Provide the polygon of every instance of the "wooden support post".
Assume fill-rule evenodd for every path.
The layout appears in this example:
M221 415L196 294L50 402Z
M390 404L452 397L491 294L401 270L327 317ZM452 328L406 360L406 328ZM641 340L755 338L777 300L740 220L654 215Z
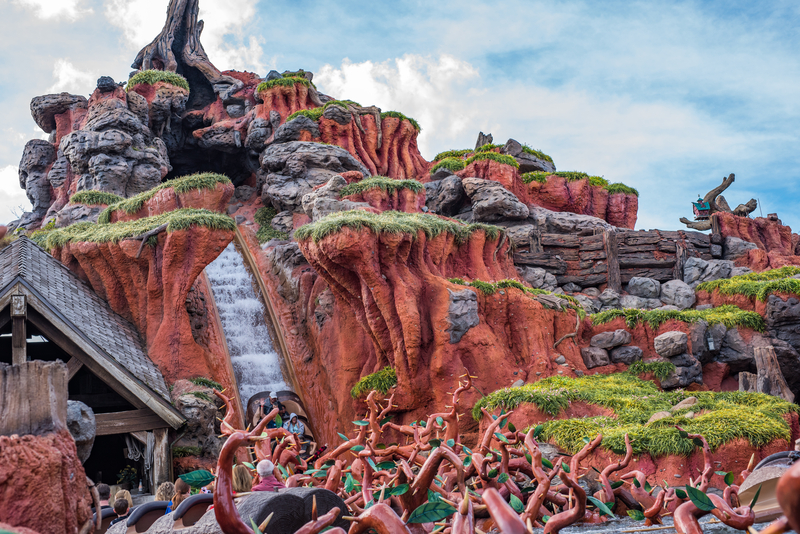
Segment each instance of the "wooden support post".
M72 357L67 363L68 380L71 380L83 366L83 364L77 357Z
M687 254L685 246L680 243L676 243L676 261L673 270L673 278L679 280L683 281L684 273L684 266L687 258Z
M66 365L61 362L30 361L17 365L0 364L0 435L23 435L32 434L39 435L66 428L67 400L68 396L66 370Z
M163 428L153 430L155 439L153 469L153 487L156 488L162 483L170 480L170 474L171 454L167 428Z
M608 230L603 233L603 239L606 253L607 269L607 287L612 290L618 293L622 291L621 282L620 267L618 257L618 246L616 233L612 230Z
M27 362L26 345L26 320L27 312L25 295L12 295L11 300L12 336L12 364L19 365Z
M772 345L765 347L755 347L754 352L757 368L757 391L782 398L790 403L794 401L794 395L789 388L783 375L774 350Z

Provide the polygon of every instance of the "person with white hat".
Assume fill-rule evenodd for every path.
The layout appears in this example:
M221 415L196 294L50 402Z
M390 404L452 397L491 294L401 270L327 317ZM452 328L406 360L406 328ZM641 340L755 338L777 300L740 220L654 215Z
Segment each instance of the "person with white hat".
M259 478L259 482L252 487L252 491L276 491L286 487L275 475L275 465L269 460L262 460L257 464L256 468Z

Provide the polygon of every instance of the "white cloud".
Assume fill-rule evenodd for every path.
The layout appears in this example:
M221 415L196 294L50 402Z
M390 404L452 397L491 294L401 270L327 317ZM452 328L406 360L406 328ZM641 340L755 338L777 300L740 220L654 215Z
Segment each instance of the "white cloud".
M81 71L65 58L56 60L53 71L53 75L56 80L54 84L48 88L48 92L62 92L64 91L77 94L89 94L94 90L97 77L92 73Z
M74 20L85 14L92 13L92 9L83 7L83 0L14 0L14 3L33 10L38 17L44 19L51 19L63 17L70 20Z
M199 18L204 21L202 44L213 64L221 70L235 69L240 70L248 69L264 74L269 65L264 62L260 38L255 36L246 36L241 22L253 19L256 13L253 2L246 0L204 0L200 5ZM106 5L105 14L110 22L121 29L126 39L137 51L152 41L162 29L165 21L168 2L164 0L111 0Z
M4 224L16 219L24 211L33 209L26 195L24 190L19 187L18 167L12 165L8 165L4 167L0 167L0 224Z

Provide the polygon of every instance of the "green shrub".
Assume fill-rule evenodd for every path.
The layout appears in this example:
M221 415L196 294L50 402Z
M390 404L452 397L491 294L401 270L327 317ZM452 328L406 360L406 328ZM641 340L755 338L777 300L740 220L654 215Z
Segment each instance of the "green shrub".
M676 366L672 363L668 361L655 361L651 362L637 361L629 366L627 372L635 376L648 373L651 373L660 380L666 379L670 374L676 370Z
M410 122L417 132L421 132L421 128L419 124L415 119L408 117L401 112L393 111L389 111L380 113L381 120L390 117L397 118L401 120L401 121L406 120Z
M192 391L188 393L188 394L205 401L210 403L214 403L214 400L207 394L203 392L197 391Z
M307 117L316 123L320 119L323 113L324 109L323 107L318 107L316 108L301 110L297 111L288 116L285 122L289 122L301 116Z
M390 193L404 189L408 189L416 193L420 192L425 187L422 183L416 180L408 179L401 180L379 176L374 176L346 185L340 192L340 197L345 197L351 195L360 194L368 190L375 189L381 189Z
M597 187L602 187L608 189L609 184L608 181L601 177L597 176L589 176L588 181L589 185Z
M475 149L474 153L479 153L488 152L498 148L502 147L503 145L487 143Z
M189 379L192 384L222 391L223 389L221 384L213 380L203 377L197 377Z
M271 225L271 221L278 214L272 206L259 208L255 213L254 218L255 222L259 225L259 229L256 234L256 236L260 244L265 243L273 239L285 240L289 238L288 234L274 229Z
M468 165L476 161L485 160L491 160L503 164L512 166L519 169L519 165L515 158L511 156L501 154L493 152L481 152L473 155L473 156L466 160L466 164Z
M464 243L473 232L481 230L485 232L488 239L498 239L501 229L495 226L477 223L467 225L448 219L441 218L433 215L392 211L387 211L380 214L375 214L360 210L351 210L331 214L318 221L302 226L295 231L295 238L299 241L311 238L316 242L347 227L357 230L368 229L376 233L406 233L415 236L422 230L429 239L445 232L453 234L458 244Z
M231 182L226 176L214 173L199 173L178 178L164 182L149 190L141 193L133 197L119 201L109 205L98 217L98 223L110 223L111 215L115 210L120 210L128 214L133 214L139 211L145 203L159 191L166 188L173 188L176 193L185 193L193 190L208 189L213 189L217 183L227 184Z
M433 161L439 161L446 158L462 158L467 155L472 154L474 151L470 149L465 149L461 150L451 150L439 153L435 157Z
M364 377L359 380L351 390L351 397L356 398L368 394L373 390L379 391L384 394L397 384L397 376L394 369L387 366L379 371Z
M752 298L756 298L761 301L765 301L769 295L777 293L796 294L800 295L800 280L791 277L800 274L800 267L790 266L785 266L781 268L770 270L759 273L751 273L733 277L729 279L720 279L702 283L697 287L697 291L703 291L712 292L717 289L721 295L742 295Z
M283 78L300 78L305 79L306 70L300 69L296 71L285 71L282 75ZM309 84L314 87L316 87L314 83L309 81Z
M124 198L114 194L100 191L90 191L80 191L71 196L69 202L71 204L98 205L110 205L124 200Z
M257 86L256 93L260 93L277 86L292 87L297 84L301 84L308 87L312 84L308 80L302 77L294 76L290 76L288 77L284 77L262 82Z
M660 391L653 382L641 380L628 372L608 375L598 374L576 378L555 376L516 388L507 388L496 391L481 399L473 409L473 418L480 419L482 406L491 411L500 408L511 411L524 403L534 404L545 414L556 416L569 406L569 402L580 401L610 409L614 415L549 421L543 423L542 439L552 441L572 454L585 446L584 438L593 438L599 434L603 435L602 447L614 451L624 451L624 434L630 435L635 455L646 452L654 456L673 454L686 456L696 449L691 439L681 438L675 426L679 425L689 432L703 435L713 449L738 438L745 438L755 447L762 447L776 439L790 439L792 433L782 415L800 410L798 406L769 395L748 392ZM668 411L675 405L689 396L695 396L699 402L691 410L700 414L691 419L684 417L681 410L671 417L648 425L647 421L655 412Z
M79 222L64 228L56 229L39 236L35 235L31 237L39 246L50 251L71 242L115 243L127 238L141 235L162 225L167 224L166 233L186 229L195 226L200 226L216 230L224 230L233 231L237 228L235 221L229 216L203 209L188 209L184 208L158 215L126 222L104 223ZM151 237L147 244L154 245L157 237Z
M706 321L709 325L722 324L728 328L739 327L749 328L760 332L764 330L765 324L763 317L755 312L742 310L735 305L727 305L704 310L669 310L613 309L591 315L592 322L596 325L606 324L619 317L623 317L628 328L633 328L640 323L646 323L654 330L667 321L672 320L688 323L694 323L701 320Z
M159 82L167 83L184 89L190 91L189 85L186 79L182 76L176 73L159 70L146 70L137 73L129 79L125 91L129 91L137 85L142 84L154 85Z
M527 145L523 145L523 152L530 154L539 159L553 163L552 158L548 155L538 150L534 149Z
M640 193L636 189L621 183L615 183L604 186L609 192L609 194L615 194L620 193L628 195L633 195L638 197Z
M202 448L198 446L188 446L184 447L176 446L172 446L172 456L175 458L179 458L191 456L200 456L202 453Z
M476 280L468 282L460 278L448 278L448 281L454 284L473 287L488 295L492 295L501 289L505 289L514 288L531 295L554 295L569 302L568 307L576 311L581 318L585 317L585 311L578 301L574 297L564 294L558 294L545 290L526 287L518 281L510 279L501 280L495 283Z
M347 109L348 104L349 105L358 107L362 106L358 103L351 100L332 100L324 103L323 109L327 109L329 107L335 105Z
M534 171L525 173L520 176L522 182L527 184L535 181L541 183L547 183L547 176L553 173L550 173L542 171Z
M466 165L463 159L457 158L451 157L453 158L446 158L439 161L431 168L430 173L432 176L439 168L446 168L455 173L456 173L464 169Z

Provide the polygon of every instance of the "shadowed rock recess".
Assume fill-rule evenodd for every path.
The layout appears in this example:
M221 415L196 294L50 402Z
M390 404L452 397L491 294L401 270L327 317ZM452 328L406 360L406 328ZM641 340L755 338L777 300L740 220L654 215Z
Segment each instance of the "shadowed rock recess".
M472 387L461 394L461 406L519 407L513 419L519 430L557 419L617 417L609 406L572 397L573 408L549 412L541 395L528 388L547 378L563 394L559 381L630 372L661 388L708 392L760 391L758 350L775 350L776 371L796 397L800 393L800 237L775 216L751 219L746 213L720 211L709 216L710 234L697 231L635 230L639 194L634 188L582 172L558 172L551 156L511 139L499 146L481 132L478 147L444 152L427 162L417 147L420 124L403 114L320 92L310 71L298 70L263 74L216 69L202 50L196 0L172 1L164 31L137 56L130 80L119 84L103 76L89 99L66 93L34 97L30 113L50 139L28 141L19 166L20 183L34 208L0 230L0 244L26 234L81 279L118 314L136 326L150 358L175 390L175 404L190 420L180 445L209 457L220 450L216 409L207 389L192 389L186 380L204 377L236 391L226 342L204 269L234 240L266 305L264 315L284 364L284 379L302 400L317 442L334 448L364 415L368 399L353 386L389 367L397 378L391 422L402 426L425 418L450 402L458 376L472 375ZM780 437L746 448L759 458L800 436L796 415L786 416ZM456 421L462 441L472 446L491 421L479 410ZM677 455L636 461L655 486L661 468L676 472ZM397 429L386 428L387 443L406 439ZM552 445L565 446L555 431L545 435ZM591 458L612 458L608 446ZM200 459L181 458L182 465L201 465ZM694 424L681 412L681 424Z

